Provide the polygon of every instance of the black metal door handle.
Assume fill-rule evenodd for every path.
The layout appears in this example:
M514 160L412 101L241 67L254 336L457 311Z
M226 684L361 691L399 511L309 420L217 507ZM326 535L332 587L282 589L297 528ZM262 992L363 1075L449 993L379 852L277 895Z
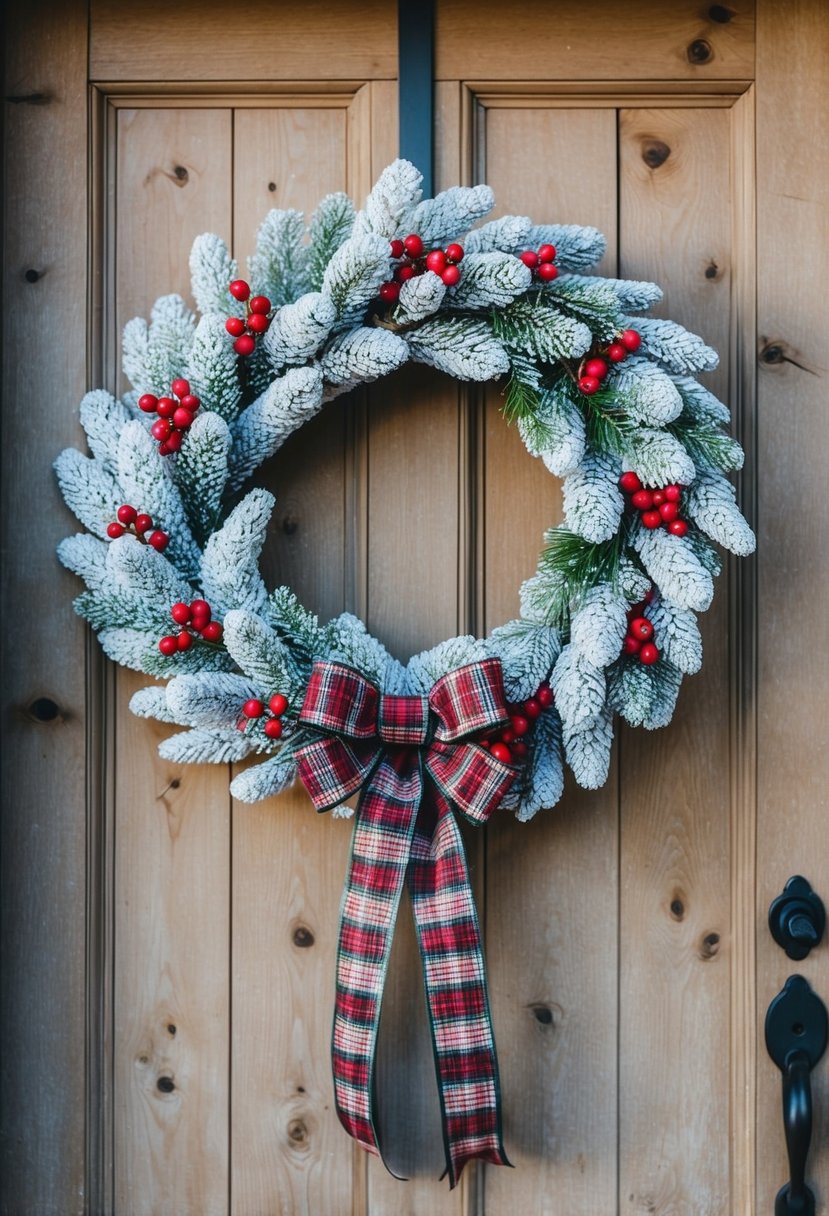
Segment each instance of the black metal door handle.
M812 1101L810 1073L825 1051L829 1029L829 1018L823 1001L813 991L803 976L789 977L783 989L771 1002L766 1017L766 1043L769 1054L782 1072L783 1118L789 1165L790 1181L780 1189L775 1201L774 1216L815 1216L815 1197L805 1181L806 1167L812 1132Z
M801 960L807 956L812 948L819 944L825 928L826 919L824 905L805 878L797 875L789 879L783 892L770 905L768 917L769 928L775 940L792 960Z

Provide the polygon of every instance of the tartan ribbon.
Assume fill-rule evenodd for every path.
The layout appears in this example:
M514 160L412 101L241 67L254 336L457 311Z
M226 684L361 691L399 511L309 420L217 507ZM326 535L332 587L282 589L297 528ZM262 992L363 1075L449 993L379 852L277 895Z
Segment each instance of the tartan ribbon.
M328 810L360 790L340 924L332 1056L336 1105L341 1124L364 1148L382 1157L374 1110L374 1066L383 987L403 883L409 888L422 963L441 1107L449 1186L454 1187L466 1162L479 1158L494 1164L509 1164L502 1144L499 1079L479 927L460 833L453 807L474 823L484 824L514 781L515 771L469 739L508 720L499 661L487 658L439 678L427 696L386 696L355 669L335 662L315 662L298 721L321 735L297 750L299 775L318 811Z

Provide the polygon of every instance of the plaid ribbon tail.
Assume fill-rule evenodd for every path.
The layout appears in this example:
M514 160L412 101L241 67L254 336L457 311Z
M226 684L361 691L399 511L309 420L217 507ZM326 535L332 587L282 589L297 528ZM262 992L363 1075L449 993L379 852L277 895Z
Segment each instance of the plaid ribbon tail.
M503 1145L499 1073L488 999L486 974L477 915L460 831L449 804L438 789L427 790L418 815L407 876L422 963L441 1109L444 1144L450 1187L454 1189L467 1162L477 1158L496 1165L510 1165Z
M374 1073L377 1037L386 972L423 784L418 754L400 749L385 755L363 791L355 819L350 860L342 910L338 948L335 1008L332 1042L332 1062L337 1113L345 1130L367 1150L381 1157L374 1107Z

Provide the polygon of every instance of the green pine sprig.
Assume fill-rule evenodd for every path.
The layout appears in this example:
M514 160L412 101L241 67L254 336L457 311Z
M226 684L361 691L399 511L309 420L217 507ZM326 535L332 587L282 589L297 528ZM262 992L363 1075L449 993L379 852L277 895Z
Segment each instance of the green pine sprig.
M741 468L743 463L743 452L738 442L712 422L701 421L684 412L666 428L671 433L683 444L695 464L726 473Z

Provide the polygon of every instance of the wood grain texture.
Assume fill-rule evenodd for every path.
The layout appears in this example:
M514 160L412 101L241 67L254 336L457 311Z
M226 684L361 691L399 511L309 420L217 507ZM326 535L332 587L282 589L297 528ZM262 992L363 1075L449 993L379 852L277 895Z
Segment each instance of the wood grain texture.
M329 1048L340 893L346 866L351 825L317 815L301 788L261 804L233 807L233 926L232 971L233 1014L231 1211L237 1216L282 1213L286 1216L345 1215L351 1212L353 1150L334 1112ZM288 583L307 606L325 620L343 610L349 523L345 512L352 413L340 399L294 437L253 480L270 488L278 500L261 567L268 587ZM234 254L241 260L251 251L256 228L270 206L300 208L309 216L323 194L345 188L351 129L347 110L281 106L236 112L234 150Z
M829 190L829 148L818 116L829 87L829 12L815 0L803 0L782 6L764 0L758 7L757 151L758 172L758 304L759 509L758 892L758 1024L761 1028L767 1005L791 972L802 973L825 1000L829 999L829 971L825 945L801 963L791 964L765 931L766 908L791 874L803 873L825 900L829 895L829 853L826 830L829 807L829 754L826 747L825 712L829 651L825 606L829 589L829 552L825 541L829 512L826 483L829 454L826 429L826 277L829 272L829 228L825 203ZM780 1075L761 1047L758 1059L758 1211L771 1210L775 1193L788 1176L780 1113ZM811 1077L816 1119L807 1175L822 1211L829 1202L829 1073L825 1057Z
M396 77L397 36L396 7L387 0L360 0L344 6L337 0L306 0L300 6L282 2L232 11L220 0L183 0L172 7L163 0L143 0L140 5L126 7L118 0L91 0L90 77L96 81L163 81L167 80L234 81L316 80L323 74L328 79L364 80Z
M752 78L754 65L753 44L754 0L735 0L726 7L733 16L725 23L710 19L708 6L682 0L661 7L637 0L620 7L609 6L604 0L586 0L578 5L559 5L553 8L544 0L523 0L519 5L483 4L470 0L442 0L436 7L436 75L439 80L658 80Z
M618 791L614 766L608 786L598 794L577 790L570 783L562 803L524 827L505 815L488 828L486 903L486 931L493 1011L501 1064L507 1150L517 1170L486 1169L486 1212L521 1211L549 1214L612 1211L616 1194L617 815ZM478 157L495 192L499 213L529 214L540 221L593 223L609 237L605 266L612 273L616 260L616 118L613 109L538 109L529 98L526 109L488 109ZM481 456L482 559L479 574L485 631L518 614L518 584L534 572L545 529L561 520L560 485L524 448L516 431L503 423L498 390L488 389Z
M728 1063L730 915L728 611L726 578L722 578L714 608L701 619L705 649L704 673L684 682L673 725L655 734L626 730L622 740L620 1083L620 1209L713 1213L727 1211L729 1191L729 1106ZM723 398L727 395L732 292L729 110L635 110L620 114L620 269L623 277L659 280L666 293L658 311L684 324L723 352L720 369L704 381Z
M116 1209L136 1215L161 1211L224 1215L227 1211L229 1120L230 811L227 766L175 766L157 758L156 745L166 728L132 717L127 707L128 696L147 679L118 670L116 704L115 1004L114 1008ZM187 257L194 235L206 230L231 235L231 113L227 110L118 110L117 115L117 171L113 182L115 271L113 297L106 310L121 325L134 314L146 315L155 297L175 290L189 296Z
M53 551L59 539L79 526L63 505L50 467L54 454L81 439L75 407L86 388L87 196L85 149L87 12L84 3L40 1L6 11L4 93L9 98L43 97L40 104L6 102L3 147L5 265L3 291L2 439L5 456L2 492L3 733L2 820L2 982L0 1005L4 1046L2 1067L0 1209L5 1213L75 1214L84 1211L85 1099L85 975L86 783L85 628L69 611L78 581L59 567ZM32 330L45 337L32 358ZM60 174L55 172L55 152L62 158ZM25 271L42 276L27 282Z

